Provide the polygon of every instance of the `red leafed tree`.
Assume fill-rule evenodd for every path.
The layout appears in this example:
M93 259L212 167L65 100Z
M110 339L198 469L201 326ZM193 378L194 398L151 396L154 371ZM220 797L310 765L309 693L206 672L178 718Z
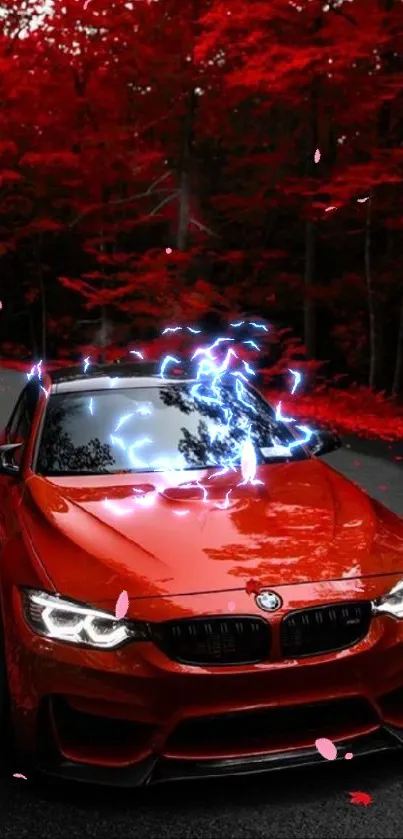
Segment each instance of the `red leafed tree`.
M259 195L271 208L299 215L304 226L305 254L301 271L305 344L310 357L315 357L315 300L329 298L328 289L317 279L316 250L328 233L326 212L333 204L337 210L369 195L371 199L360 215L353 210L356 223L349 227L352 234L361 225L363 233L362 266L368 314L370 359L369 382L372 387L378 383L382 362L377 313L379 302L371 248L371 211L382 204L382 187L399 184L401 180L401 150L391 151L391 145L397 145L401 111L401 67L389 57L396 56L402 33L401 11L399 4L377 0L354 0L350 3L312 1L308 4L291 3L286 0L263 1L250 4L235 0L230 7L224 2L213 2L203 20L203 29L196 51L197 59L204 61L221 49L225 54L224 85L231 95L249 107L257 165L264 165L265 177L261 178ZM387 109L389 127L380 129L380 117ZM383 147L388 133L388 149Z
M161 322L195 322L208 310L256 312L279 323L279 333L289 342L288 325L304 338L310 364L335 352L354 374L380 385L386 366L382 345L398 332L398 310L402 312L394 375L396 393L403 384L403 308L400 283L401 179L401 4L396 0L311 0L303 4L286 0L232 0L231 4L210 0L137 0L131 4L113 0L56 0L37 28L28 26L33 4L15 1L7 4L6 24L0 39L0 217L0 253L3 290L9 288L7 322L27 316L41 355L57 350L63 341L107 344L136 338L139 329L150 332ZM284 359L288 364L302 350L297 339L291 339Z
M203 221L198 198L202 187L203 173L200 163L200 144L216 125L218 85L212 72L206 77L206 69L194 64L193 44L197 31L197 12L203 11L207 4L196 3L185 6L175 0L152 3L137 3L131 8L101 0L93 0L82 7L78 21L76 3L55 3L55 13L48 22L48 36L65 31L64 45L71 73L78 86L82 118L73 135L82 173L88 173L80 190L75 189L75 208L69 227L83 238L83 249L88 258L88 268L77 276L61 277L63 285L82 294L88 309L97 308L104 313L116 307L130 319L162 320L168 317L192 318L221 301L222 296L208 285L205 275L207 261L201 257L207 240L216 238ZM76 56L74 45L78 27L80 50Z

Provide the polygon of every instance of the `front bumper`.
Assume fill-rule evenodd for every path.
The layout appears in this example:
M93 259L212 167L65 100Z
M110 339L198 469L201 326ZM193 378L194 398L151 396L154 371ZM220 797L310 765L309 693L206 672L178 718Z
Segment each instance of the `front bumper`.
M77 763L61 759L45 762L38 761L35 765L36 771L42 775L68 781L122 788L133 788L177 781L201 780L264 774L284 769L299 768L324 763L315 747L276 753L228 759L198 760L171 759L157 756L151 756L137 764L118 769ZM403 730L384 728L370 734L338 743L338 754L336 760L343 760L347 752L352 752L355 759L385 752L403 751Z
M245 666L195 667L172 661L150 642L130 644L114 652L90 650L47 640L31 633L22 617L19 593L14 589L12 610L5 615L9 677L18 751L42 773L84 782L129 787L185 779L257 774L279 769L324 762L313 745L318 737L328 737L336 743L340 760L350 750L355 757L402 748L403 738L403 623L383 617L374 618L367 636L350 648L299 660L282 661L279 656L266 663ZM385 590L385 580L372 580L364 592L354 580L346 584L316 584L312 599L320 603L378 596ZM229 595L210 594L171 600L170 605L179 614L225 614ZM306 586L280 591L286 611L307 602ZM260 614L246 593L239 595L241 613ZM151 614L139 614L139 619L150 619Z

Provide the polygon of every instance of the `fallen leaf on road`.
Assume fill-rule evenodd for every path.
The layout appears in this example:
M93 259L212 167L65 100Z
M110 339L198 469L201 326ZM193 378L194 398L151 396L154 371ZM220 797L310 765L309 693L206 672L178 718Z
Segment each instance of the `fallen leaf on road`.
M373 799L371 795L365 792L359 791L350 792L350 803L355 804L360 804L367 807L373 803Z

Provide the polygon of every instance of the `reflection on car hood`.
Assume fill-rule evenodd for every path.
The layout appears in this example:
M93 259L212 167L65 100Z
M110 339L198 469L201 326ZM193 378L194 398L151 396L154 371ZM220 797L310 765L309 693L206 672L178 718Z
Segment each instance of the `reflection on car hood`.
M153 474L63 478L31 477L22 514L34 547L59 592L79 600L91 602L113 601L123 588L133 598L242 589L251 578L261 587L340 579L397 572L403 568L403 524L399 518L372 500L356 486L322 462L313 460L261 467L257 476L263 483L255 486L239 486L240 473L211 478L211 472L181 474L181 484L171 487L167 479ZM199 485L187 486L191 481L199 481Z

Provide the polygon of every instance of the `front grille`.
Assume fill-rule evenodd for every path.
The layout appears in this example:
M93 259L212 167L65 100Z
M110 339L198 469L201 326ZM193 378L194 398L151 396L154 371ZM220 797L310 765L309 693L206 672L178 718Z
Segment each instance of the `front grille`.
M336 604L293 612L283 618L281 626L281 639L282 653L284 657L301 657L339 650L353 645L363 638L368 632L371 620L371 603L366 601Z
M213 617L188 620L171 621L155 626L153 630L153 641L170 658L182 663L197 665L251 664L266 660L269 655L271 643L271 633L268 623L261 618L235 617Z

